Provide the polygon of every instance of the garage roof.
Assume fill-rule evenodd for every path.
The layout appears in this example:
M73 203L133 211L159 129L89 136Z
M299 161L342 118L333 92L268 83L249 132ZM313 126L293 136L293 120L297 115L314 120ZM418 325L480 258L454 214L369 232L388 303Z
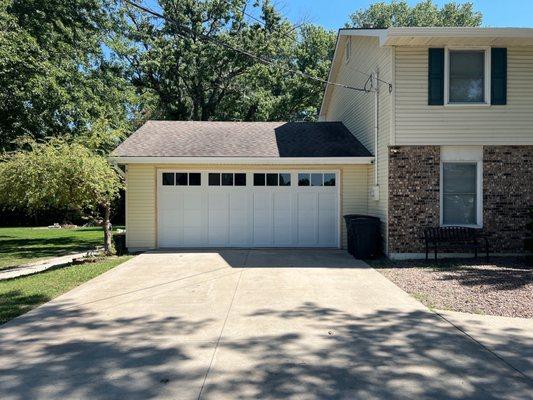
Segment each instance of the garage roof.
M371 157L370 153L350 132L341 122L233 122L191 121L148 121L112 152L111 158L132 157L233 157L278 158L335 157Z

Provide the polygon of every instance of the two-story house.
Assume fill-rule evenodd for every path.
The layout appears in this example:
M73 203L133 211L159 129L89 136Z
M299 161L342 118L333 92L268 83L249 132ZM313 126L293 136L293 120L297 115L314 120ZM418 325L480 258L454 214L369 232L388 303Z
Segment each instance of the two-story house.
M327 87L320 115L322 121L341 121L376 156L367 181L369 186L368 213L381 217L387 255L394 257L414 257L423 254L422 228L430 226L460 225L478 228L489 234L492 250L498 253L519 253L523 251L523 240L526 235L527 211L533 204L533 29L481 28L404 28L383 29L341 29L339 33L335 55L329 77L330 81L357 84L365 81L367 74L372 73L381 80L374 83L379 89L375 95L350 91L331 85Z
M533 203L533 29L437 28L392 28L388 29L340 29L329 79L333 84L327 85L320 115L321 123L149 121L115 150L110 159L126 166L126 214L127 246L131 249L178 247L346 247L346 232L341 216L351 213L376 215L381 219L385 252L391 257L417 257L424 253L422 231L426 226L461 225L479 228L491 235L492 250L499 253L518 253L522 251L528 209Z

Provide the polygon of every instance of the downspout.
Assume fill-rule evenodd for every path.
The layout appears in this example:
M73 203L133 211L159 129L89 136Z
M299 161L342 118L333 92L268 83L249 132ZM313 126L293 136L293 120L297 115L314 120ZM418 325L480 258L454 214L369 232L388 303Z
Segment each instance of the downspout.
M379 114L378 110L379 106L379 84L378 77L379 71L377 70L372 76L372 84L374 88L373 93L374 91L374 178L373 197L377 202L379 199L378 168L378 162L379 158L378 149L379 148L378 143L379 118Z

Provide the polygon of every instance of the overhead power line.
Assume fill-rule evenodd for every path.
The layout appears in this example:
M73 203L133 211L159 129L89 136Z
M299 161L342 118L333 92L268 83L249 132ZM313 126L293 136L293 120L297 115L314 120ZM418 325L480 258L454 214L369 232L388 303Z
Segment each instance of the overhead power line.
M348 65L347 64L347 68L364 76L367 77L364 87L365 87L365 91L371 92L373 84L372 84L374 79L377 83L382 83L388 86L389 92L392 92L392 83L384 80L376 76L371 72L364 72L352 66ZM240 12L246 16L262 25L263 27L266 26L266 22L258 18L249 13L244 9ZM288 39L292 39L287 33L280 30L276 31ZM220 0L229 5L230 5L229 0ZM370 82L371 89L366 89L366 87Z
M340 83L334 82L311 75L296 69L291 68L280 64L266 57L255 54L247 50L239 48L220 39L201 33L198 35L202 41L214 43L231 51L242 54L246 56L262 63L268 65L281 69L288 73L295 74L307 79L313 80L317 82L343 88L345 89L368 93L370 90ZM194 34L192 30L182 25L173 19L158 12L130 0L121 0L126 3L152 16L166 21L173 24L181 30L184 34L177 31L177 35L185 39L190 38L186 34Z

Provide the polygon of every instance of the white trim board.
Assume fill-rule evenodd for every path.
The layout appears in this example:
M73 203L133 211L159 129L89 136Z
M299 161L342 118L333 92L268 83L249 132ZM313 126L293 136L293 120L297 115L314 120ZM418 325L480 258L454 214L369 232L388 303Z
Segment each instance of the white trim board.
M239 164L240 165L266 165L270 164L275 165L345 165L372 164L374 161L374 157L298 157L199 157L132 157L110 156L107 160L119 164L204 164L227 165Z

